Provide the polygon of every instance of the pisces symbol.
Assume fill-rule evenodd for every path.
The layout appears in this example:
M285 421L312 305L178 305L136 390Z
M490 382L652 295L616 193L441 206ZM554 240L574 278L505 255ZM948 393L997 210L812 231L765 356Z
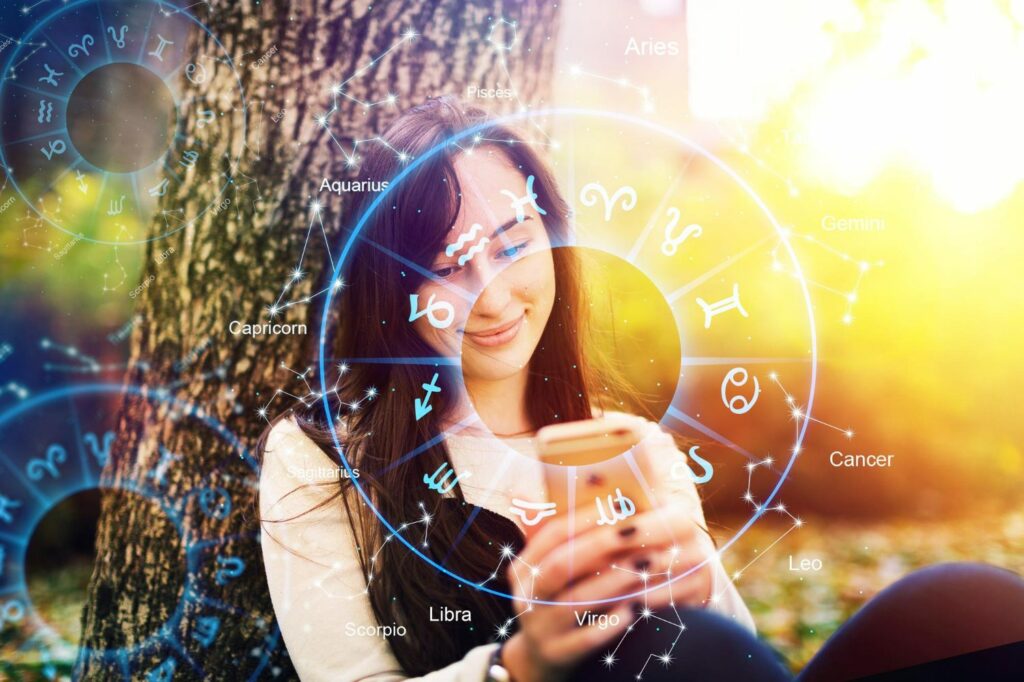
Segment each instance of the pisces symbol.
M604 216L606 222L611 221L613 211L621 196L621 207L625 212L634 209L638 200L636 190L629 186L622 186L610 197L602 184L595 182L591 182L584 186L580 193L580 200L583 205L589 207L596 205L599 196L604 200Z
M112 26L107 28L107 32L110 34L116 45L119 49L123 49L125 46L125 34L128 28L126 25L122 25L118 33Z
M44 122L44 118L47 123L52 121L52 113L53 107L52 103L44 99L40 99L37 121L39 123Z
M608 509L611 514L611 519L606 515L605 510L599 497L595 497L595 503L600 517L596 525L614 525L619 521L635 514L636 510L634 502L629 498L622 494L620 488L615 488L615 497L609 494L607 498ZM618 510L616 510L615 505L616 499L618 502Z
M696 224L691 224L684 228L679 235L673 236L674 230L682 215L677 207L670 207L667 212L671 218L664 231L665 239L661 246L662 253L667 256L674 256L684 241L690 237L699 237L702 233L702 229L700 225Z
M429 489L443 495L450 493L459 481L468 479L473 473L468 471L451 478L454 473L454 468L448 469L449 465L448 462L444 462L430 475L424 474L423 481Z

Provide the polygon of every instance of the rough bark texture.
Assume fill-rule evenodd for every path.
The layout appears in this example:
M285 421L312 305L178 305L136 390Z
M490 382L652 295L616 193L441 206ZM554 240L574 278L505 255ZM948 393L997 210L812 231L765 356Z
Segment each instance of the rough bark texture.
M399 106L366 107L342 97L329 129L350 149L352 139L374 138L400 109L439 94L465 95L467 86L509 87L501 58L487 39L493 21L502 17L517 24L517 42L504 59L520 99L533 107L545 103L551 78L559 5L541 0L384 0L373 3L349 0L231 0L195 9L237 64L248 103L246 133L238 123L242 111L226 112L215 124L214 146L191 172L213 178L226 171L235 179L229 208L209 211L184 230L150 244L142 279L155 278L136 300L142 320L133 331L131 360L148 362L149 370L134 372L127 380L150 387L173 386L172 394L201 406L252 448L266 424L256 413L274 391L294 379L281 366L303 369L312 363L311 347L295 336L236 337L228 332L229 321L262 322L298 262L309 223L309 203L314 197L324 204L324 222L332 245L347 218L344 198L318 189L323 178L350 179L354 173L315 117L332 107L331 85L357 72L412 28L420 34L349 82L345 90L361 100L379 101L396 94ZM253 509L255 474L244 466L230 446L207 429L168 418L166 410L151 402L127 398L121 412L119 445L104 476L118 486L142 485L159 462L161 447L182 457L167 467L160 488L168 499L180 500L182 537L161 509L138 495L108 495L104 501L97 538L97 561L83 618L83 650L75 673L94 680L122 676L156 679L295 677L276 630L264 576ZM234 85L230 69L218 68L199 86L182 79L186 98L223 107ZM196 180L162 198L164 209L185 208L189 216L215 199L221 184ZM316 232L304 257L308 276L296 283L285 300L301 299L316 291L316 274L328 260ZM233 511L224 519L196 511L195 493L212 480L230 492ZM307 324L313 338L321 299L288 308L277 322ZM221 587L215 579L217 556L244 558L244 571ZM209 37L197 31L192 54L217 54ZM220 618L219 631L204 647L203 615ZM189 135L198 106L180 111L179 132ZM217 541L187 557L182 545L206 539ZM495 112L519 106L512 100L490 100ZM95 651L129 648L129 656L104 657ZM154 235L166 230L160 217L151 225ZM242 159L234 170L224 162L225 155ZM255 61L277 47L258 67ZM156 263L170 247L174 254ZM280 399L270 412L286 406Z

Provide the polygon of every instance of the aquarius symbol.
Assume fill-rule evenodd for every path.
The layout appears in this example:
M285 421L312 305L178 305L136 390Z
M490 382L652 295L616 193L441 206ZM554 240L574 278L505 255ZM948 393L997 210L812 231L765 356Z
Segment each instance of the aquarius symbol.
M186 168L193 168L200 155L198 152L191 150L182 153L183 160L178 164Z
M726 298L712 304L708 304L705 300L699 297L695 300L705 312L705 329L710 328L712 318L719 314L735 308L740 312L743 317L750 317L742 306L739 299L738 283L734 283L732 296Z
M108 27L106 31L110 34L116 45L119 49L123 49L125 46L125 34L128 28L126 25L122 25L119 31L115 31L114 27Z
M450 493L459 481L468 479L473 473L468 471L451 478L454 473L454 468L445 471L449 466L448 462L443 462L435 472L429 476L424 473L423 480L429 489L443 495Z
M120 215L123 211L126 195L122 194L118 200L111 200L107 213L108 216L115 216Z
M0 610L0 630L8 623L16 623L21 621L24 616L25 611L24 606L20 600L15 599L6 602Z
M692 446L688 453L688 458L703 468L703 473L699 476L694 474L684 461L678 461L674 463L671 469L671 476L673 480L679 480L683 475L682 471L685 470L687 476L696 484L702 484L711 480L714 472L712 464L697 454L698 446Z
M673 231L681 216L679 209L675 207L670 207L667 212L671 217L669 222L664 229L665 239L661 246L661 250L663 254L670 257L675 255L684 241L690 237L699 237L702 233L702 229L700 225L696 224L691 224L684 228L679 236L673 236Z
M535 526L545 518L555 515L557 504L554 502L531 502L522 500L517 498L512 498L512 505L509 510L512 514L518 516L524 525L531 527ZM536 512L533 516L529 516L529 512Z
M75 178L78 184L79 190L84 194L88 193L88 187L83 174L80 170L76 170L76 176Z
M614 499L610 493L607 497L608 508L611 513L611 518L606 516L604 507L600 498L595 496L595 503L600 517L596 525L615 525L617 522L635 514L636 508L632 500L622 494L620 489L616 487L615 491L616 495ZM615 500L618 500L618 510L615 509Z
M225 585L231 580L240 576L245 569L245 561L236 557L217 557L216 561L218 566L223 567L216 572L215 580L218 585Z
M218 633L220 624L220 619L215 616L202 616L197 619L195 629L192 634L192 638L196 640L204 648L208 648Z
M173 41L169 41L158 34L157 37L159 41L158 47L154 50L148 53L149 56L153 56L163 62L163 51L167 45L172 45L175 43Z
M747 370L741 367L736 367L728 372L721 385L721 395L723 403L735 414L744 414L750 411L759 398L760 389L758 379L754 377L754 389L751 399L741 395L737 395L727 398L727 388L729 384L737 387L741 387L747 384L749 376Z
M55 155L62 155L66 150L66 144L61 140L54 140L49 143L48 148L43 148L39 151L49 160Z
M456 242L447 246L445 252L447 257L451 257L456 253L461 250L464 244L472 241L483 228L480 224L474 223L468 231L463 233L457 238ZM477 243L469 248L457 261L459 266L464 266L475 255L484 249L484 247L490 240L485 237L480 239Z
M435 303L436 294L431 294L428 299L427 304L423 310L417 310L418 306L419 294L410 294L410 301L411 312L408 321L412 322L425 315L432 326L439 329L443 329L449 327L452 323L454 319L454 308L452 304L442 300ZM439 319L436 313L437 310L441 310L446 315L444 320Z
M176 667L176 659L172 658L168 658L163 661L155 668L147 674L147 682L172 682Z
M64 447L58 444L52 444L47 449L45 459L37 458L31 459L26 467L27 473L30 479L37 481L42 480L44 473L48 472L54 478L58 478L60 474L58 465L67 461L67 453Z
M2 494L0 494L0 520L2 520L9 524L13 522L13 519L9 511L22 506L22 502L8 498Z
M206 516L218 520L222 520L228 517L232 507L230 494L223 488L217 487L212 489L207 488L202 491L199 496L199 501L201 509Z
M517 197L511 190L501 190L501 194L507 196L512 200L510 205L516 212L516 220L520 223L525 220L525 205L530 204L541 215L547 215L546 211L535 202L538 196L533 190L533 185L536 178L532 174L528 176L526 183L526 194L521 197Z
M216 117L214 110L201 110L199 114L196 124L198 128L204 128L208 124L214 121Z
M414 402L416 420L418 421L432 410L432 406L429 403L432 394L441 392L441 388L436 385L439 375L438 373L434 373L431 382L422 384L422 388L426 391L426 396L422 399L416 398Z
M39 123L44 123L44 117L47 123L51 122L52 118L52 113L53 107L52 103L42 98L39 103L39 107L37 121Z
M596 205L598 196L602 197L604 201L604 213L605 221L611 221L613 211L621 196L622 197L621 208L625 211L631 211L637 205L637 193L631 186L622 186L609 198L606 190L600 183L592 182L584 186L580 193L580 200L583 205L589 207Z
M190 63L185 68L186 77L194 84L203 84L207 79L207 73L205 68L202 64ZM196 75L197 70L200 72Z
M44 82L53 86L58 87L58 82L55 77L64 75L64 72L59 72L53 69L45 62L43 66L46 70L48 75L44 77L39 77L38 82Z
M166 194L169 184L169 180L164 178L158 185L148 189L148 194L152 197L156 197L163 196Z
M87 57L90 54L88 48L94 44L94 37L90 34L85 34L82 38L79 44L72 44L68 50L68 54L73 58L77 58L80 53L84 53Z
M103 436L102 450L100 447L98 437L93 433L86 433L82 440L89 446L99 466L105 466L109 461L111 446L115 439L115 434L111 431L106 431Z

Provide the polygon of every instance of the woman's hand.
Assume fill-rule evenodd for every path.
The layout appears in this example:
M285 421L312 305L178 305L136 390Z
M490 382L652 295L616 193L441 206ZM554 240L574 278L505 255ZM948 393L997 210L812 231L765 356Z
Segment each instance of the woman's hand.
M670 584L665 584L670 577L678 576L705 561L714 551L709 539L691 518L687 505L670 505L629 518L611 526L597 526L569 539L569 518L563 515L549 521L529 542L510 568L509 577L519 614L520 631L506 643L502 661L516 682L563 679L579 661L597 649L617 639L639 617L669 605L700 606L710 598L711 572L709 564ZM634 597L601 604L585 604L637 593ZM586 616L606 615L600 625L587 623ZM577 606L565 606L566 602L584 603ZM557 602L543 605L536 601Z

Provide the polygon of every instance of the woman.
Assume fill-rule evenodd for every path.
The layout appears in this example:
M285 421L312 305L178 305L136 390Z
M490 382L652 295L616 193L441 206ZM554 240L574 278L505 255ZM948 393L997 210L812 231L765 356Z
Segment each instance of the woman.
M679 636L687 619L715 640L747 679L781 679L784 675L769 652L753 638L753 620L717 558L693 483L673 482L668 469L682 456L669 436L647 421L639 453L656 468L658 507L619 523L589 529L567 542L567 520L556 517L534 530L513 509L518 500L542 504L545 486L531 436L542 426L599 416L609 395L584 351L586 305L570 240L567 206L537 153L511 130L492 124L480 133L473 149L453 145L432 157L395 187L369 220L340 292L339 383L331 396L351 473L343 469L321 407L279 418L265 439L260 494L264 556L275 612L295 668L304 680L423 677L433 680L537 680L592 679L603 669L607 679L665 674L678 642L706 642L706 638ZM483 113L439 98L403 114L362 161L365 180L391 179L402 168L394 150L417 157L455 134L486 121ZM350 484L355 474L385 520L421 551L466 583L442 574L391 536ZM359 362L359 358L436 358L437 364ZM461 375L441 359L461 356ZM693 658L671 678L698 670ZM572 606L532 603L532 599L592 605ZM649 665L651 654L665 655L655 671ZM515 602L476 588L516 595ZM684 576L658 588L667 573Z

